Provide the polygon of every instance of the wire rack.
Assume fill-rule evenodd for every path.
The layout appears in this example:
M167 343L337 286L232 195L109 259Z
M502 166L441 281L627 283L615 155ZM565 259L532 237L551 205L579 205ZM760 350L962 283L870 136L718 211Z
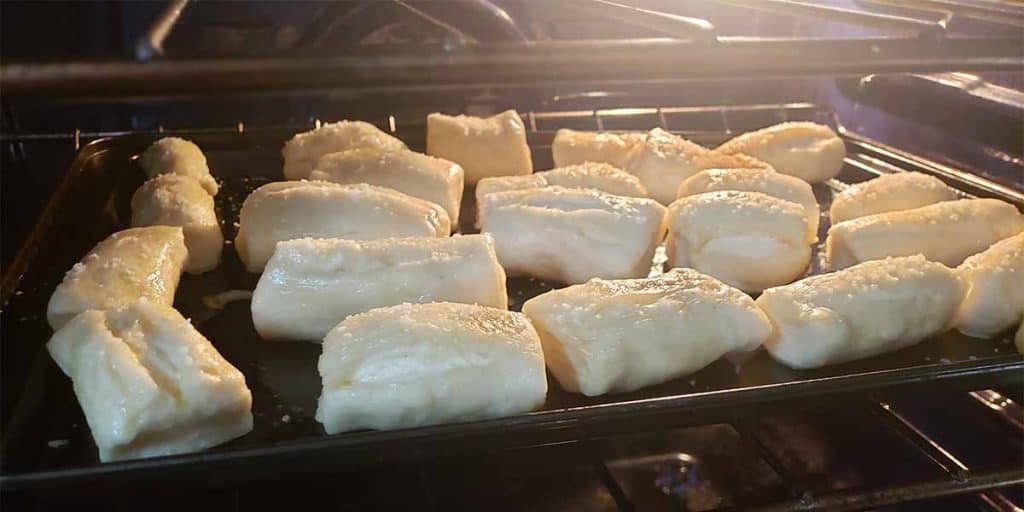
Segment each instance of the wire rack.
M504 42L475 42L456 21L441 18L446 12L428 14L410 2L395 0L392 5L451 35L437 45L346 46L342 52L313 52L300 48L288 56L241 58L162 58L164 42L189 3L184 0L174 0L137 44L137 61L85 62L5 65L0 73L0 86L7 95L37 97L146 95L279 90L457 87L476 85L503 87L548 83L616 83L624 80L681 80L760 76L992 70L1019 70L1024 64L1020 35L961 36L949 30L950 22L966 18L1013 31L1024 25L1024 9L1013 2L925 0L895 3L888 0L858 1L853 8L796 0L706 0L688 5L707 11L723 5L751 16L761 12L781 17L847 25L867 30L868 35L851 37L775 37L725 36L710 19L600 0L573 0L555 8L574 8L576 13L643 28L651 38L568 41L528 38L507 13L490 2L470 1L462 3L483 9L497 25L495 31L512 35Z

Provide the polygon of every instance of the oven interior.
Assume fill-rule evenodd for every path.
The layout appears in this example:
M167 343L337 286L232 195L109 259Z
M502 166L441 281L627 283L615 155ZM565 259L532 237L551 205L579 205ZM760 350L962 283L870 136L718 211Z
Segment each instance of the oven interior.
M122 93L98 96L26 95L3 101L3 332L4 500L39 509L107 504L126 509L158 498L168 508L200 500L227 511L304 501L344 508L684 510L1018 510L1024 505L1022 363L1007 338L973 344L941 338L924 350L897 353L894 367L925 367L898 381L865 382L856 388L735 403L695 400L650 415L637 408L575 422L569 415L555 417L536 430L513 425L492 425L507 437L440 429L421 439L403 439L346 453L360 463L285 454L258 472L211 463L183 473L155 463L130 476L135 488L126 491L123 478L89 475L89 438L69 388L40 348L49 335L39 309L64 270L88 247L124 222L128 197L142 179L130 158L161 134L189 135L206 150L215 174L228 185L217 203L227 239L232 238L237 210L248 191L278 173L280 141L325 120L364 119L393 132L422 151L425 114L435 111L484 115L512 106L524 114L537 169L550 168L550 140L556 128L627 131L661 126L710 146L736 133L787 120L812 120L837 126L851 149L841 178L816 191L825 206L831 190L887 172L918 170L938 175L969 195L1003 197L1022 205L1024 194L1022 69L1003 65L989 70L721 77L698 80L535 81L528 84L453 84L448 87L359 88L195 93ZM329 49L412 43L442 46L456 39L512 44L526 39L565 40L694 37L693 30L581 1L546 10L529 1L501 3L514 27L495 19L484 1L456 16L440 2L385 2L302 3L289 18L270 4L241 13L225 4L189 5L157 51L139 53L139 42L150 36L164 6L124 9L126 58L175 61L205 56L232 58L321 54ZM201 321L226 356L263 351L249 361L271 397L261 415L267 427L256 441L269 447L316 433L306 389L318 385L296 369L316 359L316 346L261 370L258 362L283 358L238 329L249 309L246 301L213 311L201 299L216 291L254 286L227 249L225 272L189 283L179 308ZM644 9L712 20L719 37L800 38L919 37L912 24L857 23L835 11L822 18L792 14L802 2L765 2L775 9L738 2L644 2ZM1021 37L1020 13L997 1L949 6L948 32ZM733 365L723 361L693 377L621 401L638 401L663 395L708 395L736 388L741 377ZM931 21L944 19L939 7L873 1L830 3L834 8ZM816 381L877 368L867 363L809 377ZM83 478L60 483L40 476L56 469L78 471ZM767 386L795 379L765 365L760 374ZM593 406L555 395L552 410ZM515 283L523 294L540 292L545 283ZM67 179L76 156L84 163L75 181ZM32 406L51 399L66 406L54 411ZM744 376L764 362L745 362ZM87 222L66 212L92 212ZM37 222L51 222L47 230L32 230ZM166 493L177 482L183 492Z

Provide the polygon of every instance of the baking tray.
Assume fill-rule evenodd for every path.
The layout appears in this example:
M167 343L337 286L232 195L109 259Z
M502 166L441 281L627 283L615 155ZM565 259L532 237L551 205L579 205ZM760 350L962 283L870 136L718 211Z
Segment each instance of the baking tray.
M547 401L540 411L506 418L383 432L366 431L327 436L313 418L321 384L316 369L319 344L261 340L253 328L247 299L218 305L210 299L227 290L253 290L259 277L244 271L231 245L225 247L222 266L202 276L183 275L174 305L244 374L253 393L255 428L249 435L201 453L101 464L69 382L43 348L51 333L45 319L45 302L64 274L95 243L129 224L129 199L144 177L134 158L162 133L132 133L93 141L82 148L23 248L4 277L2 323L3 444L0 489L52 488L57 485L100 487L107 485L182 482L213 484L272 477L282 473L347 468L379 462L575 443L593 436L646 431L753 416L785 407L810 407L850 400L880 400L896 392L940 393L1019 383L1024 375L1024 359L1015 353L1010 332L991 340L976 340L951 332L892 354L816 370L794 371L772 361L762 349L740 365L723 359L690 376L634 392L591 398L564 392L552 378ZM785 120L807 119L835 124L830 112L809 104L783 106L633 109L604 112L529 113L525 116L537 169L550 168L550 144L555 128L626 130L660 125L712 146L734 133ZM246 195L259 185L280 178L280 144L307 126L254 129L177 131L203 148L222 187L216 203L226 240L234 239L238 211ZM827 212L832 190L888 172L914 170L934 174L969 195L998 197L1024 206L1021 194L955 169L843 132L849 154L839 179L814 187L823 211ZM517 310L525 300L554 286L550 283L520 277L508 280L510 307ZM397 134L414 149L423 150L423 120L397 123ZM474 209L472 189L466 191L460 228L470 232ZM821 240L828 228L827 218L822 217ZM820 271L816 254L811 272ZM384 117L382 127L396 123Z

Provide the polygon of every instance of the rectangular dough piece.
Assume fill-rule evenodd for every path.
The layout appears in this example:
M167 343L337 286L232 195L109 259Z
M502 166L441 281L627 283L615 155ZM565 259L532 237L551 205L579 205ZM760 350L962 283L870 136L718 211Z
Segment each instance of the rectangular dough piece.
M346 318L326 336L318 367L324 385L315 416L329 434L362 429L390 430L453 422L503 417L535 410L545 403L547 388L543 352L536 332L523 314L475 305L442 303L406 304L376 309Z
M643 141L645 134L641 133L620 133L585 131L580 131L568 129L558 129L552 143L552 154L555 167L563 167L587 162L600 163L607 163L615 167L620 168L624 165L629 154L633 147Z
M212 176L205 156L199 147L193 142L175 137L165 137L151 144L139 157L138 162L149 179L162 174L170 174L190 177L198 181L205 191L214 197L219 192L219 185Z
M742 134L720 145L715 151L728 154L745 154L767 163L780 173L795 176L810 183L822 182L837 176L842 169L846 154L844 141L829 127L811 122L786 122L758 130Z
M79 313L92 309L104 309L124 306L143 298L161 304L172 305L182 270L188 254L181 227L153 226L128 229L114 233L99 243L69 270L50 298L47 310L47 318L52 328L57 330Z
M484 196L495 192L551 186L559 186L567 188L590 188L616 195L632 197L647 197L647 190L636 177L605 163L588 162L520 176L484 178L478 182L475 190L477 206L482 204ZM480 227L479 212L478 206L477 227Z
M957 328L966 335L988 338L1010 328L1024 317L1024 232L996 243L984 251L967 258L957 269L967 288L964 299L958 311L956 322Z
M1024 231L1024 216L1011 204L995 199L970 199L943 202L910 210L896 211L861 217L832 225L826 241L826 254L833 268L840 269L865 261L880 259L890 256L924 255L927 259L957 267L966 257L984 250L996 242Z
M148 180L135 192L131 200L132 217L131 224L135 227L161 225L182 227L188 254L184 270L192 274L201 274L216 268L220 261L224 240L216 214L214 200L194 179L182 175L164 174Z
M392 189L363 184L347 185L317 181L290 181L269 183L258 188L246 198L240 212L240 224L235 246L242 261L249 272L260 273L272 255L277 242L301 238L341 238L355 240L416 236L445 237L451 233L451 222L446 211L439 205L407 195Z
M769 287L788 283L802 276L810 263L814 234L809 230L805 210L802 205L758 192L724 190L682 197L670 206L668 212L669 233L666 248L669 265L673 267L691 267L747 292L757 292Z
M613 392L624 392L663 382L695 372L728 353L755 350L771 334L771 323L748 295L717 280L691 269L674 269L662 275L649 278L625 280L591 280L586 283L547 292L526 302L522 311L531 319L541 338L548 367L564 389L592 396Z
M626 171L637 176L648 191L649 196L666 206L676 199L680 185L686 179L703 170L715 168L760 168L772 171L771 166L748 156L727 154L714 151L659 128L649 131L640 144L635 144L622 168Z
M523 122L515 110L507 110L491 117L483 118L463 115L451 116L438 113L430 114L427 119L427 153L460 164L465 171L466 185L474 185L483 177L525 175L533 172L532 160Z
M496 258L491 238L486 235L466 235L447 238L393 238L367 241L298 239L279 243L255 290L251 305L254 325L262 337L269 339L297 339L320 342L331 329L346 317L375 308L408 302L413 303L442 301L477 304L504 309L508 307L504 272Z
M665 233L665 208L651 199L618 196L591 189L574 189L552 186L543 188L524 189L493 193L486 196L481 207L482 231L493 235L499 261L510 276L525 275L572 284L584 282L596 276L608 279L645 277L649 272L654 252Z
M900 172L887 174L856 184L834 195L830 211L830 219L833 224L873 214L914 209L936 203L958 199L956 191L937 178L926 174L915 172Z
M390 150L406 149L406 145L399 139L364 121L342 121L326 124L310 131L299 133L286 142L282 150L284 162L283 174L286 180L308 179L310 174L321 157L327 154L358 148L369 147Z
M452 221L453 227L457 226L464 184L464 172L461 166L450 161L403 149L382 149L375 147L364 147L323 155L308 178L342 184L365 183L389 188L443 206Z
M948 328L963 296L963 286L960 279L952 269L918 255L866 262L837 272L809 277L792 284L765 290L756 301L772 321L774 332L765 345L772 357L789 367L799 369L814 368L873 356L911 346Z
M762 168L717 168L701 171L687 179L680 185L678 192L679 198L713 191L728 190L759 192L774 197L799 204L804 208L810 235L816 242L820 219L820 210L812 188L808 183L798 178Z
M62 371L71 378L77 398L85 414L102 462L194 452L226 442L252 431L251 394L241 373L221 356L210 342L172 307L140 299L130 305L104 311L90 310L79 314L53 335L46 347Z

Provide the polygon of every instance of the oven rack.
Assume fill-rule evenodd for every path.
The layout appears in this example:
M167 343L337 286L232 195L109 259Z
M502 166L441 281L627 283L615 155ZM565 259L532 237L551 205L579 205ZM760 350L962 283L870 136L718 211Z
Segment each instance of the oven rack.
M481 0L462 2L481 11L510 42L477 42L466 36L454 21L427 14L408 1L392 0L400 10L452 35L439 45L389 45L344 47L344 55L299 47L292 55L249 58L161 58L163 43L189 2L173 0L137 44L135 61L74 62L5 65L0 71L0 86L8 96L53 97L61 96L98 97L224 92L329 89L454 89L483 85L493 87L575 83L608 84L629 81L673 81L715 78L820 74L845 75L866 73L1019 70L1024 64L1019 36L965 37L948 30L951 21L965 19L1013 29L1024 26L1024 9L1004 1L917 0L895 3L890 0L859 0L855 9L799 0L703 0L701 10L719 6L798 19L807 18L850 25L875 33L866 36L844 37L756 37L722 35L709 19L640 8L606 0L573 0L560 8L641 27L651 34L665 37L592 41L529 40L504 10ZM306 34L298 40L315 40L317 36ZM315 30L327 30L328 24L316 24Z

